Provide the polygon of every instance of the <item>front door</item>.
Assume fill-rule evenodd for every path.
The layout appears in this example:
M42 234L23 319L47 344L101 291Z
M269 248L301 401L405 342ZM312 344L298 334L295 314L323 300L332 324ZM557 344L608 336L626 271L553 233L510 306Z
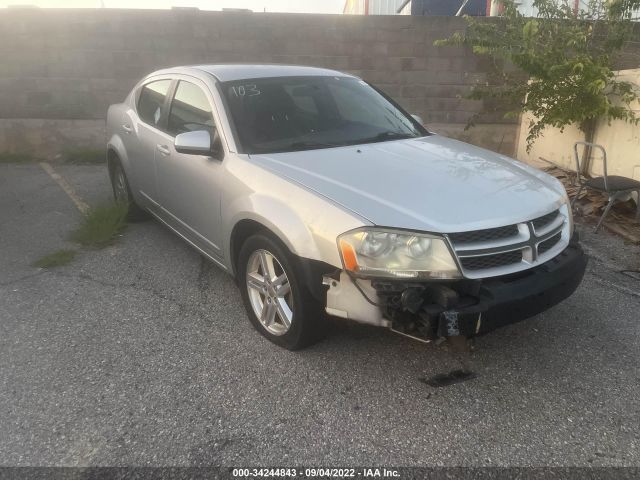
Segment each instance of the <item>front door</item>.
M177 85L171 102L167 121L166 132L156 146L156 163L160 203L168 221L182 234L207 253L218 258L222 256L220 224L221 179L223 168L222 161L206 155L181 154L174 150L174 136L188 131L207 130L213 135L215 125L212 110L212 103L205 86L188 81L180 80Z

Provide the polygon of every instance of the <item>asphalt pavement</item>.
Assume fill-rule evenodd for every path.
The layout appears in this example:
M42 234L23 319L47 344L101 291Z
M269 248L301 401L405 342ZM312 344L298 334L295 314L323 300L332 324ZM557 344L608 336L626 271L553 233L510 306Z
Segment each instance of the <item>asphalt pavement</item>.
M280 466L284 465L575 466L640 466L640 279L619 271L640 268L640 250L609 234L584 232L585 247L592 258L583 284L569 300L536 317L476 339L471 361L475 379L442 388L429 387L423 379L457 368L457 361L441 347L421 344L381 329L333 321L326 340L306 350L291 353L271 344L251 328L233 281L154 220L130 225L114 246L101 250L84 250L67 266L45 271L30 265L40 257L57 249L73 247L67 236L82 217L67 195L38 164L10 165L0 165L0 466L173 465ZM105 167L53 165L85 202L94 205L111 200Z

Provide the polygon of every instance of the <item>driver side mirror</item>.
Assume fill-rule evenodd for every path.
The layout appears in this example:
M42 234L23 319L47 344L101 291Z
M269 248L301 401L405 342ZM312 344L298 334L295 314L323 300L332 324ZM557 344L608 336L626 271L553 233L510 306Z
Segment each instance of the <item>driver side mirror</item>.
M213 135L206 130L200 130L182 133L176 136L174 142L174 147L177 152L185 154L200 155L207 155L217 159L222 159L223 153L222 143L216 128L213 128Z

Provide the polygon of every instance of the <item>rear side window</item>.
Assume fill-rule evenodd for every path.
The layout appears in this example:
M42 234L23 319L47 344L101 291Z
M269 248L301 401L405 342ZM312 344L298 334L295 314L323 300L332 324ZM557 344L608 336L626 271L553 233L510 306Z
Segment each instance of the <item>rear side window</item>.
M207 97L201 88L191 83L184 81L180 81L177 87L171 106L168 122L168 133L175 136L181 133L200 130L204 130L211 131L214 124L211 106Z
M138 115L144 122L157 127L160 120L163 105L172 80L160 80L146 84L142 89L138 102Z

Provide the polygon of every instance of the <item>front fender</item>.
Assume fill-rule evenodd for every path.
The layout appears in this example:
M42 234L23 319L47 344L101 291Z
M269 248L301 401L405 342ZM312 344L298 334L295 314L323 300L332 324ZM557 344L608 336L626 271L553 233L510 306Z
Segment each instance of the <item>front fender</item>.
M250 220L260 224L279 238L293 254L302 257L321 260L322 254L310 229L293 209L283 201L277 198L262 194L256 193L238 200L229 208L235 213L228 219L229 227L227 231L232 232L235 225L244 220ZM231 241L227 241L225 254L227 258L232 259L231 246Z
M327 198L253 163L248 156L231 155L225 161L228 174L224 187L221 212L221 223L224 234L223 248L224 256L230 271L235 272L234 257L239 247L237 238L231 239L236 226L245 219L256 222L279 238L292 254L302 259L302 264L307 261L320 262L324 265L340 268L342 264L336 243L337 235L369 223L365 220Z
M362 225L362 221L342 211L325 200L309 194L300 197L293 187L286 201L271 195L255 192L245 197L239 198L225 208L229 214L225 221L225 231L231 233L236 225L243 220L250 220L258 223L278 237L294 255L303 259L320 262L340 268L341 261L335 240L339 234ZM231 239L229 234L225 247L225 258L229 259L228 265L234 270Z

